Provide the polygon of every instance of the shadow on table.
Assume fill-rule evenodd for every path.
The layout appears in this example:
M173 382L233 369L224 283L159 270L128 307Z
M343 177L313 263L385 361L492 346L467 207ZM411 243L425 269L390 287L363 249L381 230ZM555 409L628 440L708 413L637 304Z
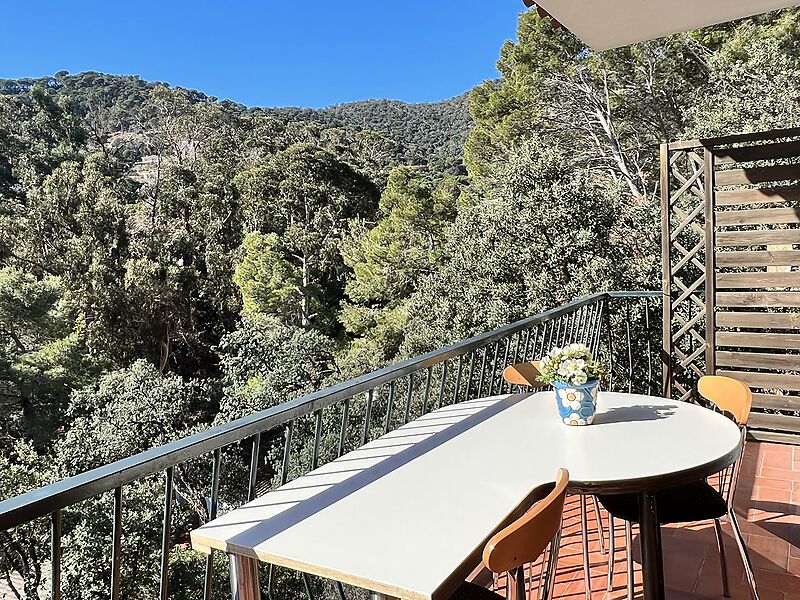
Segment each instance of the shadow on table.
M430 436L364 469L352 469L352 475L328 487L264 521L244 522L253 525L229 539L228 548L250 549L310 517L390 473L482 423L526 398L526 393L509 396L486 406L475 405L475 411L471 414L467 413L456 423L442 423L443 430L432 432ZM385 438L401 437L409 427L405 426L389 434ZM213 523L205 528L214 528ZM311 473L307 477L315 475Z
M593 424L604 424L630 422L637 422L663 420L674 414L674 409L669 407L646 405L631 405L633 406L616 407L596 414Z

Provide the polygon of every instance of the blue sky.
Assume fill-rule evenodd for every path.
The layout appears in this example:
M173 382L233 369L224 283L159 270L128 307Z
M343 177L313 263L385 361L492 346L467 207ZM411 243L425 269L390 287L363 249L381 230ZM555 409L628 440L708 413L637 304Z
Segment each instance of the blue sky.
M86 0L23 0L5 3L3 32L0 36L0 77L11 78L50 75L62 69L74 73L90 70L120 74L136 74L147 80L164 81L253 106L321 106L367 98L389 98L410 101L436 101L462 93L483 80L497 77L495 64L503 40L514 38L518 13L525 8L520 0L330 0L321 3L298 0L231 0L225 1L189 0Z

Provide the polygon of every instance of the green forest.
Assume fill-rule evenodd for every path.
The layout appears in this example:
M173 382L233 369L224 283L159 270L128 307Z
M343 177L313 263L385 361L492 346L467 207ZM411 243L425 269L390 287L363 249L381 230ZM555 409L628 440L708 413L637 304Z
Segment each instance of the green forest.
M417 105L384 100L366 101L323 109L252 108L132 76L58 73L43 79L0 80L0 499L6 498L147 449L495 327L594 291L659 287L658 147L662 141L800 125L800 10L789 10L597 54L534 11L520 16L517 42L507 42L499 52L499 77L447 102ZM107 597L109 544L95 533L110 531L107 499L82 503L65 528L64 598ZM124 565L124 598L152 598L141 583L157 576L161 480L153 479L125 493L138 500L125 515L128 551L138 557ZM0 576L18 598L45 598L46 523L0 533ZM174 553L175 598L202 598L202 559L188 551ZM186 503L183 532L206 516L191 478L175 482Z

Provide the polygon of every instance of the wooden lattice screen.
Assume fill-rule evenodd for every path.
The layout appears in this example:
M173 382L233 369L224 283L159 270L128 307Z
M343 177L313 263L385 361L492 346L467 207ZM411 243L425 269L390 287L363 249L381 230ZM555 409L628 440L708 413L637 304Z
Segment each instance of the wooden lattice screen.
M742 380L754 390L754 414L750 424L759 437L791 441L800 431L800 273L800 142L800 128L706 140L693 140L664 144L661 149L662 226L664 305L664 395L685 400L695 400L697 378L705 374L727 375Z

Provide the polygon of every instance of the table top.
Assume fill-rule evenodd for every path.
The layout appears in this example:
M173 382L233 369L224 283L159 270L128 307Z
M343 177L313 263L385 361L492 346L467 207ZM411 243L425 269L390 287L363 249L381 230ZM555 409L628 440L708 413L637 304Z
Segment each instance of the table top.
M191 532L192 547L207 552L212 548L255 558L408 600L437 600L447 598L477 564L484 545L492 533L515 516L553 482L559 466L570 470L571 489L602 492L641 491L693 481L724 468L738 457L740 431L728 418L698 406L649 396L600 392L594 425L574 428L560 422L552 390L533 394L514 394L470 401L436 410Z

